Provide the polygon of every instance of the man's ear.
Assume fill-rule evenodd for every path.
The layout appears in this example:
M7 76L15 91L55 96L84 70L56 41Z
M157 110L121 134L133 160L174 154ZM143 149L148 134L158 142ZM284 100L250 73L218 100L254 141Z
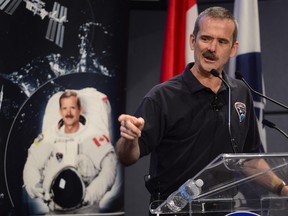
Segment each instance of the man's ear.
M230 57L234 57L237 53L239 46L239 42L237 41L236 40L232 47L230 55Z
M190 38L189 42L191 50L194 50L195 41L196 39L194 35L192 34L190 34Z

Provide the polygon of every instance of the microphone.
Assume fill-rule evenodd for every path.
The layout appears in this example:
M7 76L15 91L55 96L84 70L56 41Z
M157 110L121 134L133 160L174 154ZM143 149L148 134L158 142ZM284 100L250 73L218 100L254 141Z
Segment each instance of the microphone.
M271 128L273 128L277 130L287 138L288 138L288 136L284 131L277 127L276 126L275 124L265 119L263 119L262 122L262 124Z
M251 88L251 87L244 78L242 74L240 72L236 71L235 73L235 77L238 79L242 80L244 83L250 90L251 91L257 95L266 99L286 109L288 109L288 107L285 105L273 99L258 92Z
M235 72L235 77L238 79L242 80L244 83L250 90L252 92L259 96L264 98L282 107L283 108L288 109L288 107L285 105L273 99L258 92L251 88L251 86L247 83L242 74L238 71ZM287 138L288 138L288 136L284 131L277 127L276 126L275 124L267 120L263 119L262 122L263 125L268 127L273 128L277 130L283 135Z
M221 77L219 73L216 69L212 69L210 72L213 76L217 77L222 80L222 81L228 89L228 127L230 138L231 143L232 147L234 153L238 153L238 147L236 143L234 138L232 137L231 126L231 95L231 89L229 84Z

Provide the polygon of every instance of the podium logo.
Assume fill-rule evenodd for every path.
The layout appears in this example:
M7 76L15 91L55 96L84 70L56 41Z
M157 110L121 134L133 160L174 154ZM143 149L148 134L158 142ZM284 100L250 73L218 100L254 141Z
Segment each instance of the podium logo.
M261 216L255 213L243 211L239 211L237 212L232 213L225 215L228 216Z

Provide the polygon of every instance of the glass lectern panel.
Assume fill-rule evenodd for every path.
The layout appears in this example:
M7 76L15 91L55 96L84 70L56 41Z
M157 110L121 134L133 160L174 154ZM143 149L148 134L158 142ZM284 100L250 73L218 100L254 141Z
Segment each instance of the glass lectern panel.
M269 183L271 188L274 179L270 179L272 174L276 174L280 178L288 183L288 154L281 153L281 154L276 153L274 154L221 154L196 175L183 184L178 190L173 193L165 200L157 200L151 203L150 208L151 213L160 215L163 214L188 213L226 212L245 211L253 211L257 212L261 215L269 215L269 211L284 211L288 214L288 197L280 197L268 188L263 182ZM259 170L256 165L258 163L264 164Z

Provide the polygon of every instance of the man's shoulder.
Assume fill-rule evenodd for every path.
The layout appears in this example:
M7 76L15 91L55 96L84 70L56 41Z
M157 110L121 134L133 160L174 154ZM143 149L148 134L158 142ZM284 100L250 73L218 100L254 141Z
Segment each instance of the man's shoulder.
M182 77L181 79L182 75L183 74L179 74L166 81L158 84L152 87L150 91L147 93L159 92L164 92L168 90L179 89L184 83Z

